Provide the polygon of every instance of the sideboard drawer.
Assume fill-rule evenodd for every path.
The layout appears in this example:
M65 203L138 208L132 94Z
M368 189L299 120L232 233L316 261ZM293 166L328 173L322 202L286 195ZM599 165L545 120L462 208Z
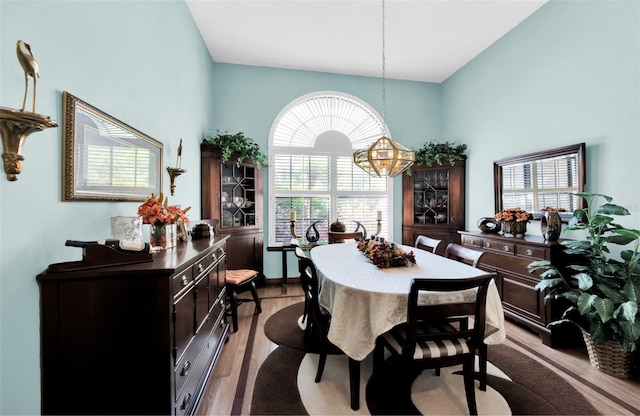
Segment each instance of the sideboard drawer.
M194 302L194 287L192 284L190 289L174 303L174 326L173 324L174 333L173 344L174 365L180 360L188 345L195 333Z
M515 250L515 244L506 242L483 239L483 243L482 248L489 250L498 251L502 253L510 254L514 254Z
M465 235L461 236L462 241L461 239L463 245L474 246L480 248L483 246L483 241L481 238L473 236Z
M540 260L545 259L545 254L547 250L543 248L530 246L531 245L526 245L516 244L515 253L518 256L529 258L533 261L533 260L540 259Z
M186 290L192 283L194 279L192 272L193 268L189 267L184 270L180 272L173 275L171 284L173 296L175 297L180 296L182 292Z

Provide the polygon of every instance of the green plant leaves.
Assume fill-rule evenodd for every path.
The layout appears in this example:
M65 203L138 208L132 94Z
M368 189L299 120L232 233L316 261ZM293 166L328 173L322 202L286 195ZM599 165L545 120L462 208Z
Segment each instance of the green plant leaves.
M573 216L565 230L582 230L588 234L583 240L563 240L565 253L578 256L579 261L573 264L563 266L562 271L573 274L567 279L548 261L534 262L529 265L529 271L544 269L540 276L542 280L536 285L536 289L549 291L544 301L562 296L572 304L565 312L562 319L556 322L572 321L584 329L582 319L588 322L588 331L594 344L601 345L608 341L614 341L620 344L625 351L634 351L640 336L640 318L638 314L638 300L640 300L640 272L637 267L640 262L640 230L626 228L615 223L613 215L620 216L631 215L626 208L612 203L612 198L603 194L587 193L579 193L587 202L587 208L575 210ZM610 245L629 246L620 252L618 260L609 249ZM605 203L599 206L593 202L600 198L604 199ZM571 312L577 309L579 316Z
M208 135L203 139L203 143L208 143L220 148L222 151L221 161L227 162L233 153L237 155L237 163L239 164L248 159L259 168L264 164L266 157L260 150L259 146L251 138L245 137L243 132L239 132L234 134L217 130L216 136Z
M445 142L429 141L415 152L415 164L423 164L427 166L431 166L435 164L443 165L443 161L447 160L451 165L457 160L464 160L464 153L467 149L467 144L457 144L454 142ZM411 171L407 169L407 174L411 175Z

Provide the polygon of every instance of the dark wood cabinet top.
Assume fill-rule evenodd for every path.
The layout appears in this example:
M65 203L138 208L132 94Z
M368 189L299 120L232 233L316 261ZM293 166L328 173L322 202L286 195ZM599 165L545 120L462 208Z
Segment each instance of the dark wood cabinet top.
M507 237L500 235L502 234L485 233L477 231L458 231L459 234L464 235L474 236L474 237L490 239L516 244L521 243L549 247L559 246L563 247L561 243L563 239L552 241L545 240L542 236L525 234L523 237Z
M176 247L166 250L153 253L151 262L136 263L125 265L104 267L81 270L74 270L58 272L54 272L47 270L37 276L39 282L80 279L95 279L110 276L116 276L120 274L125 274L129 275L133 272L140 276L165 274L168 276L187 268L191 265L194 259L221 246L229 237L227 234L217 234L213 239L201 239L191 240L184 242L179 242Z

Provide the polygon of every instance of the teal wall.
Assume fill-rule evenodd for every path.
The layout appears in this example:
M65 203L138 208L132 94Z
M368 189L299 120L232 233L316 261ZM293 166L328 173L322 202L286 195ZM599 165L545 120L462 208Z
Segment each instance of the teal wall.
M442 84L443 123L444 135L468 143L469 150L467 185L467 227L474 230L477 218L494 214L492 161L585 141L587 147L587 191L607 194L633 214L618 221L633 228L640 227L640 1L554 1L547 4ZM531 233L540 233L539 222L532 222L528 228Z
M194 207L190 217L200 216L199 143L203 129L209 128L213 108L212 61L184 1L14 1L0 0L0 106L20 109L24 90L24 75L16 57L16 41L21 39L29 43L40 67L37 112L51 117L62 125L62 92L67 91L118 119L164 143L164 166L175 164L179 139L184 138L182 164L189 171L177 179L177 190L171 202ZM61 202L62 128L58 127L29 135L24 148L24 170L15 183L0 177L0 320L0 414L36 414L40 413L39 326L39 294L35 276L52 263L81 260L81 249L63 246L67 239L92 240L108 237L110 232L110 216L135 215L138 203ZM168 175L163 167L164 191L169 192Z
M242 131L257 142L263 151L267 151L269 134L276 117L290 102L309 93L321 91L340 91L359 98L372 106L382 115L382 84L381 79L303 71L297 71L215 63L214 68L215 112L213 120L214 129L233 132ZM426 141L440 136L441 126L440 88L437 84L394 80L386 80L386 121L393 137L407 147L418 147ZM264 272L267 277L280 277L282 273L280 253L266 251L267 233L269 225L268 206L265 202L263 215L265 235ZM394 209L396 213L393 226L395 238L401 239L401 176L394 178ZM288 262L289 275L294 276L298 269L292 253ZM269 166L264 169L265 201L269 201L268 184Z
M588 190L609 194L635 214L626 223L639 229L640 89L640 4L636 1L551 1L442 84L387 80L386 120L395 139L415 149L434 137L468 144L467 205L467 228L473 230L478 217L494 214L492 161L512 156L580 142L587 142ZM15 42L20 38L30 43L40 68L37 111L62 123L62 91L67 91L164 143L165 166L174 164L179 138L184 138L182 164L189 171L178 178L174 203L193 207L189 217L200 218L199 142L203 134L216 130L243 131L266 151L268 135L275 117L293 99L315 91L342 91L366 101L381 113L380 79L212 63L183 0L131 1L0 1L0 106L20 108L23 91L23 73L15 56ZM138 203L61 202L62 128L31 134L24 147L25 167L17 183L0 179L0 414L39 414L39 298L35 276L51 263L80 259L79 249L63 247L65 239L92 240L108 236L110 216L134 214ZM395 178L394 235L400 236L401 178ZM265 253L265 274L276 277L280 275L279 253ZM163 174L165 193L169 189L167 173ZM265 230L269 229L265 203ZM265 167L265 185L270 170ZM536 233L536 222L529 229Z

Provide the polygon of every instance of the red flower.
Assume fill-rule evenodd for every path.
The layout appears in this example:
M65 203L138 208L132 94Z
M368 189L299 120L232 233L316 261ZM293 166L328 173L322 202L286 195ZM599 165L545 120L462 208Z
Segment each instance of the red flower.
M154 194L141 205L139 207L137 212L142 218L144 224L171 224L180 220L187 224L189 223L189 219L186 217L186 213L190 210L190 206L183 210L176 205L168 206L168 197L164 197L161 192L158 198Z
M514 221L517 222L527 222L533 218L532 214L520 208L508 208L503 210L500 212L495 214L494 219L499 222L505 221L508 222Z

